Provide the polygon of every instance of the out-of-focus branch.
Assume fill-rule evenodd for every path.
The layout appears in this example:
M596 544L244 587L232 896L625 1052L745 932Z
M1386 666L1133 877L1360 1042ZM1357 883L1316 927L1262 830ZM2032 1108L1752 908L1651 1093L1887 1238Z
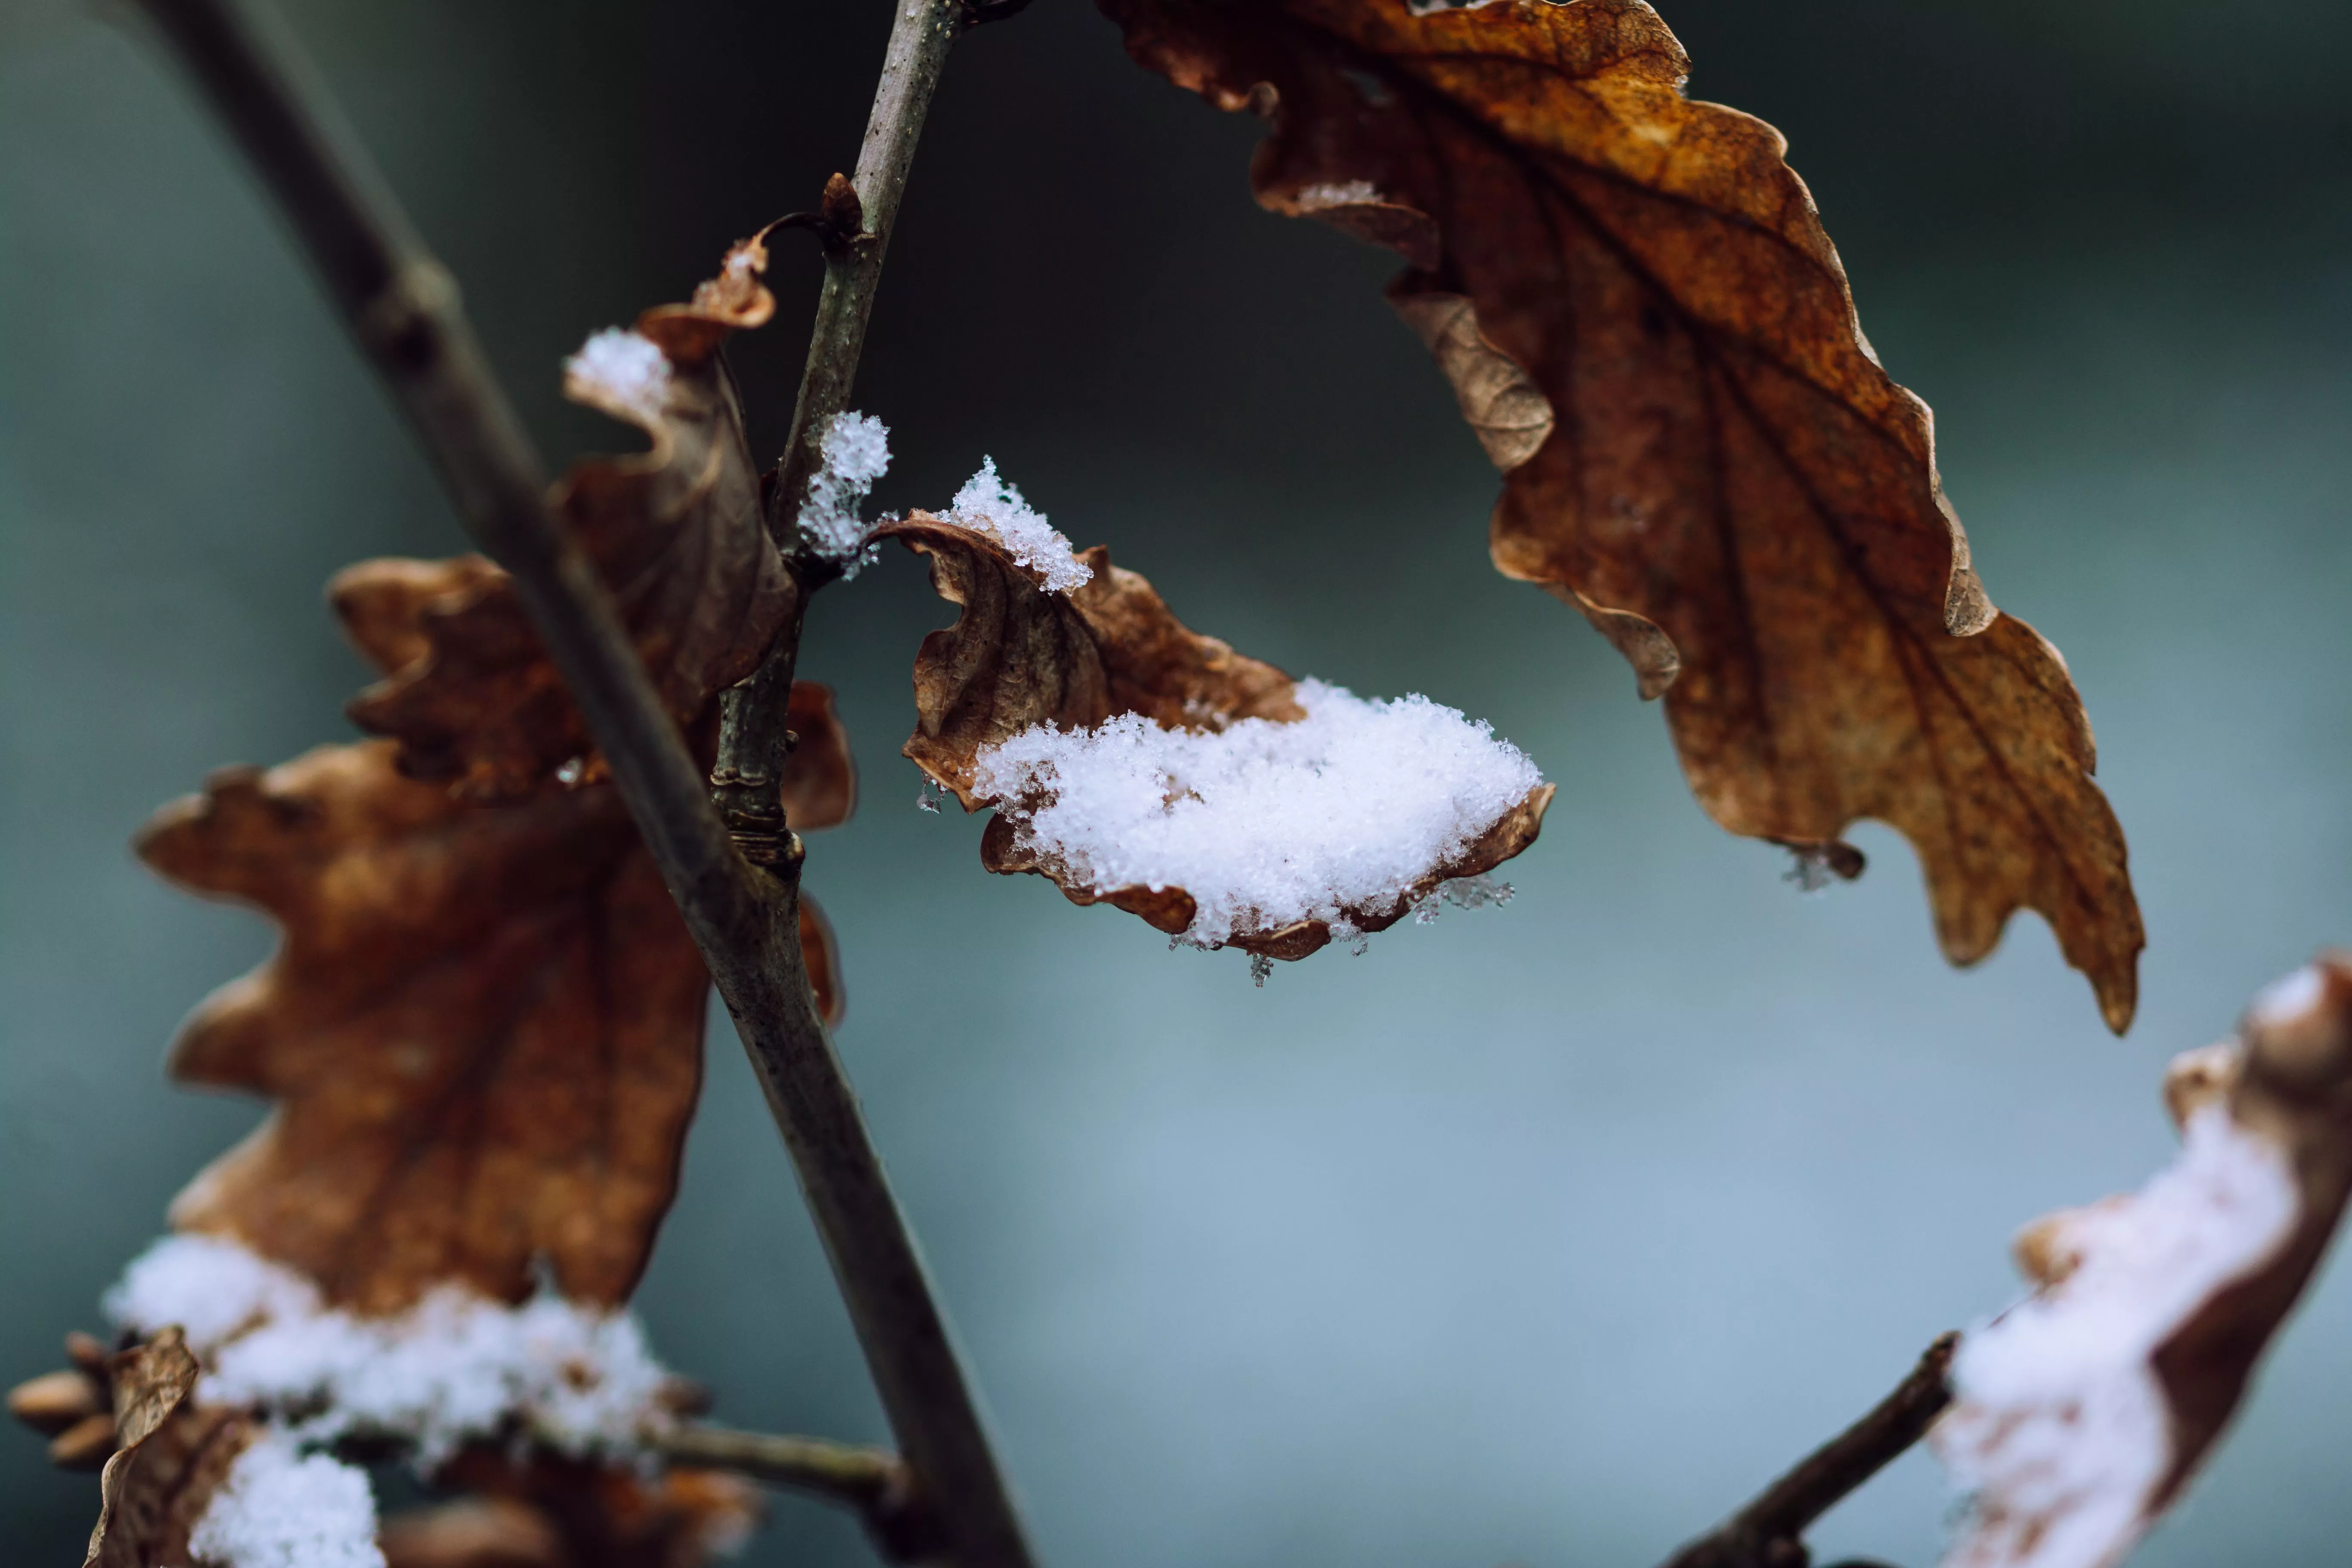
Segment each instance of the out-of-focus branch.
M939 1525L939 1556L963 1568L1029 1568L1031 1557L943 1315L813 997L798 934L799 843L785 830L772 836L761 868L744 858L625 634L601 580L546 507L547 471L486 361L446 273L421 245L362 152L308 106L325 101L290 43L228 0L141 0L291 224L357 342L401 404L477 542L512 574L516 590L588 724L731 1014L790 1152L919 1499ZM827 362L845 392L887 223L929 90L962 15L954 0L911 0L899 9L876 115L885 132L867 136L882 225L857 275L845 355ZM774 689L772 749L753 754L780 759L797 612L780 637L782 684Z
M1816 1520L1918 1441L1951 1400L1948 1374L1958 1335L1948 1332L1933 1342L1901 1384L1852 1426L1799 1463L1710 1534L1685 1546L1664 1568L1803 1568L1810 1560L1801 1535Z

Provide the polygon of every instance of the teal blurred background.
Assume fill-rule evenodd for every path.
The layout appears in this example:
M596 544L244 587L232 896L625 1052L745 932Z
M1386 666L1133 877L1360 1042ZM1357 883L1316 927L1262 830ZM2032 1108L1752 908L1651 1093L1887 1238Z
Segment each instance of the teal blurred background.
M1561 785L1542 841L1509 870L1518 899L1249 980L1240 955L1172 953L1142 924L979 869L976 822L915 811L908 662L944 609L904 557L817 602L803 671L839 687L867 786L858 819L813 843L808 881L838 924L852 994L843 1046L983 1384L1046 1560L1129 1568L1643 1568L1875 1398L1930 1336L2010 1300L2007 1236L2029 1217L2140 1182L2170 1149L2156 1087L2168 1054L2221 1035L2255 986L2352 931L2352 11L2338 1L1687 0L1666 12L1698 62L1693 88L1779 123L1819 199L1885 363L1937 407L1944 471L1994 597L2063 647L2090 706L2148 921L2140 1024L2116 1043L2032 916L1973 973L1937 959L1909 850L1868 826L1869 876L1811 899L1783 883L1784 857L1707 824L1618 658L1559 606L1488 569L1482 542L1496 481L1421 351L1379 300L1386 257L1251 205L1244 169L1256 130L1139 72L1083 0L1042 1L959 45L909 192L856 401L895 431L881 506L940 505L987 452L1066 532L1149 574L1185 618L1263 658L1377 695L1418 690L1494 721ZM357 557L460 549L446 506L252 190L131 24L58 0L0 0L0 1383L44 1370L187 1175L254 1121L256 1105L172 1089L160 1051L183 1010L268 951L261 921L165 891L123 847L149 810L224 763L274 761L348 732L339 705L362 677L320 605L324 577ZM560 456L616 438L556 396L557 363L587 332L688 289L725 247L853 162L890 3L630 5L613 0L298 0L287 12L467 295L535 431ZM743 1425L879 1439L880 1420L773 1134L723 1018L684 1189L639 1301L657 1345ZM2352 1284L2333 1270L2285 1336L2233 1441L2141 1563L2338 1568L2352 1550ZM70 1562L95 1512L94 1484L49 1473L31 1435L0 1432L0 1533L11 1562ZM1915 1454L1823 1523L1818 1552L1931 1563L1949 1509L1932 1463ZM788 243L775 270L780 321L735 351L763 452L781 443L817 263ZM852 1525L785 1499L749 1561L808 1568L871 1561Z

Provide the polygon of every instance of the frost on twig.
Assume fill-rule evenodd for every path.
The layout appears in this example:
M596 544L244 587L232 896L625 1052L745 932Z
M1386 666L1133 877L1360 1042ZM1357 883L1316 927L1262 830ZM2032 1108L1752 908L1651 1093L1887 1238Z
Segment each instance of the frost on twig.
M964 610L957 624L927 637L916 665L919 724L904 752L971 809L998 807L982 842L989 869L1047 875L1076 903L1109 902L1196 946L1237 946L1266 957L1289 960L1390 925L1427 903L1445 882L1485 874L1533 842L1552 792L1525 755L1458 712L1418 697L1370 702L1318 681L1301 682L1181 625L1141 576L1112 566L1100 546L1075 557L1087 579L1068 593L1051 591L992 534L922 513L878 531L930 557L935 588ZM1467 889L1454 901L1483 901Z
M875 482L886 473L891 461L887 427L878 418L848 410L835 416L821 442L822 464L810 481L808 496L798 518L801 540L814 554L840 567L844 578L854 576L877 557L867 543L861 509Z
M2047 1217L2021 1235L2016 1252L2036 1294L1966 1338L1952 1368L1957 1402L1931 1436L1957 1482L1972 1494L1972 1508L1945 1568L2105 1568L2120 1562L2189 1480L2241 1402L2256 1361L2308 1281L2352 1189L2352 957L2332 956L2286 978L2257 998L2233 1042L2180 1056L2167 1079L2167 1100L2185 1137L2179 1159L2137 1194Z

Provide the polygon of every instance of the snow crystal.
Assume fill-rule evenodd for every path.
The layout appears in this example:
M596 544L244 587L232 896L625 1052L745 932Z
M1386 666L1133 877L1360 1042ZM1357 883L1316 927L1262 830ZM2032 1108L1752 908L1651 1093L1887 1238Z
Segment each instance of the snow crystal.
M1312 212L1337 207L1374 204L1381 199L1377 188L1368 180L1357 179L1342 183L1322 182L1301 188L1296 195L1296 203L1302 211Z
M874 483L887 470L891 459L886 426L877 418L848 410L836 415L822 440L822 465L810 482L809 497L799 516L800 535L818 556L844 564L844 576L852 576L874 559L871 552L862 548L866 527L859 512Z
M385 1559L376 1544L376 1509L365 1472L323 1454L304 1455L294 1441L281 1433L266 1432L240 1454L190 1535L189 1548L196 1556L221 1568L383 1568Z
M545 1293L512 1308L453 1285L441 1287L402 1315L371 1319L323 1307L316 1289L296 1274L215 1237L171 1237L159 1242L132 1265L106 1302L117 1322L142 1332L180 1322L208 1369L197 1393L206 1402L257 1406L305 1443L329 1443L353 1433L397 1436L415 1444L417 1467L428 1470L466 1441L498 1435L513 1418L540 1440L570 1453L627 1450L672 1419L659 1398L668 1373L651 1356L637 1321L627 1313L597 1311Z
M1343 940L1355 933L1348 911L1385 914L1399 909L1412 886L1459 854L1540 784L1540 774L1525 754L1459 712L1419 696L1368 701L1337 687L1307 679L1296 691L1307 717L1291 724L1246 719L1216 732L1166 731L1138 714L1117 716L1093 731L1034 727L978 754L976 789L1013 820L1020 842L1057 859L1092 888L1181 886L1199 905L1184 940L1203 947L1311 918L1331 922Z
M950 521L992 537L1020 564L1038 574L1047 590L1066 593L1090 581L1090 570L1076 559L1071 541L1050 526L1045 516L1031 508L1017 489L1000 479L992 458L984 458L982 468L962 486L944 515Z
M609 328L592 335L564 364L567 380L651 423L658 419L665 405L672 377L672 365L659 346L635 331Z
M2210 1104L2189 1117L2179 1158L2136 1194L2056 1217L2050 1240L2063 1278L1966 1338L1951 1369L1956 1404L1932 1438L1958 1486L1975 1494L1975 1513L1945 1562L1947 1568L2104 1568L2117 1562L2145 1531L2154 1494L2173 1463L2166 1396L2151 1364L2154 1352L2216 1292L2263 1264L2291 1233L2298 1203L2294 1178L2278 1152Z

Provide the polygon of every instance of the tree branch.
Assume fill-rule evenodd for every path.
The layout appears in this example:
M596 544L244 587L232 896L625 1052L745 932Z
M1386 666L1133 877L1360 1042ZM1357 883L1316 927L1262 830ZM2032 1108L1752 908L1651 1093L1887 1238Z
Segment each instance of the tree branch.
M797 520L813 478L822 465L824 437L848 404L886 252L922 126L951 45L967 22L962 0L910 0L898 10L853 179L835 174L825 188L822 219L833 231L817 310L786 447L769 492L769 530L803 583L818 586L838 574L840 565L812 555L798 536ZM720 740L711 783L724 818L741 844L753 847L780 838L785 828L772 781L780 779L790 741L785 714L796 664L800 624L797 616L779 634L756 674L722 695Z
M1948 1374L1959 1335L1947 1332L1932 1343L1903 1383L1853 1426L1799 1463L1711 1534L1684 1547L1664 1568L1803 1568L1810 1559L1801 1537L1816 1520L1918 1441L1950 1402Z
M704 1425L683 1426L657 1440L658 1451L669 1463L725 1470L772 1485L798 1490L841 1504L858 1513L883 1555L895 1562L918 1563L940 1546L937 1519L916 1498L906 1466L886 1450L795 1436L772 1436Z
M1029 1568L1030 1554L942 1314L812 995L797 931L800 845L785 831L772 839L765 872L740 856L591 565L545 507L547 474L464 317L448 275L421 246L357 144L304 105L324 102L288 38L264 36L229 0L142 0L296 231L358 343L397 398L442 476L471 535L505 567L591 730L734 1019L791 1154L914 1484L940 1527L943 1554L962 1568ZM923 104L961 15L952 0L916 0L899 10L877 116L900 126L877 158L877 193L894 205ZM781 637L782 688L788 691L798 612ZM866 305L859 301L843 373L853 366Z

